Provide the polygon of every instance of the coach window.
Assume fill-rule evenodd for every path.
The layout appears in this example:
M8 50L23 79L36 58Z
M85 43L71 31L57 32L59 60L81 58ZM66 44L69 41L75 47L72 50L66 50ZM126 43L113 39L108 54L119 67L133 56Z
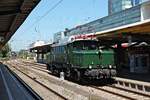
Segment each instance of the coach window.
M57 48L55 46L55 51L57 54Z
M58 47L56 47L56 53L58 53Z
M61 47L60 45L58 49L59 51L57 52L61 53Z
M62 53L64 53L64 47L62 45Z
M62 49L61 51L62 46L59 47L59 51L61 54Z
M63 50L62 51L63 47L63 46L60 47L60 51L62 54Z
M60 46L58 46L58 53L60 53Z

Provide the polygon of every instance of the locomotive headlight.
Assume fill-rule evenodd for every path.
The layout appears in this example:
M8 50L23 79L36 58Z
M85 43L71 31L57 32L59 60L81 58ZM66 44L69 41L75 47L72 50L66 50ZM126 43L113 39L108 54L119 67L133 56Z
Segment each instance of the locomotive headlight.
M93 66L89 65L89 69L92 69L92 67Z
M110 70L112 67L112 65L109 65Z

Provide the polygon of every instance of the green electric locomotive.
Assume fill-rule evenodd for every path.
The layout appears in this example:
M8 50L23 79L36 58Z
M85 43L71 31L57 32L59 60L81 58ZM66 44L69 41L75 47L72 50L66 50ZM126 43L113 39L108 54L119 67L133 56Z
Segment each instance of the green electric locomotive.
M114 61L114 51L111 49L101 48L100 50L99 43L94 37L94 35L77 35L79 36L74 36L64 39L58 43L52 45L52 47L51 52L48 53L47 58L47 69L54 73L58 73L63 71L66 77L70 77L75 79L77 81L81 80L83 78L97 79L106 78L111 78L111 77L116 75L116 71Z

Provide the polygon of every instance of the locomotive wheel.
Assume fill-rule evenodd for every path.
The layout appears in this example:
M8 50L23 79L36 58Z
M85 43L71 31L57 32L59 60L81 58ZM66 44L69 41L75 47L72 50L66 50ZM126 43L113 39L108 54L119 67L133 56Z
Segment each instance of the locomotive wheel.
M71 72L70 69L66 69L66 77L70 78L69 77L71 76Z
M81 75L79 71L75 71L74 76L75 81L79 82L81 79Z
M54 73L54 66L52 64L49 69L50 70L53 75Z
M49 64L45 64L48 65L46 67L48 71L49 69Z

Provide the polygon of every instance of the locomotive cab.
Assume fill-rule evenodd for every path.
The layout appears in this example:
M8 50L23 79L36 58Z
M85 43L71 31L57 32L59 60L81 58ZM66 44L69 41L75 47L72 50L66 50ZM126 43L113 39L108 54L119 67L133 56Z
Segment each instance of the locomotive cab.
M115 71L114 58L114 54L113 50L109 49L103 50L99 49L99 44L97 40L82 40L78 41L74 41L74 42L70 44L71 49L72 47L70 54L69 53L70 57L69 55L70 62L73 68L80 72L80 74L81 74L88 77L93 78L107 78L113 76L115 76L116 72Z

